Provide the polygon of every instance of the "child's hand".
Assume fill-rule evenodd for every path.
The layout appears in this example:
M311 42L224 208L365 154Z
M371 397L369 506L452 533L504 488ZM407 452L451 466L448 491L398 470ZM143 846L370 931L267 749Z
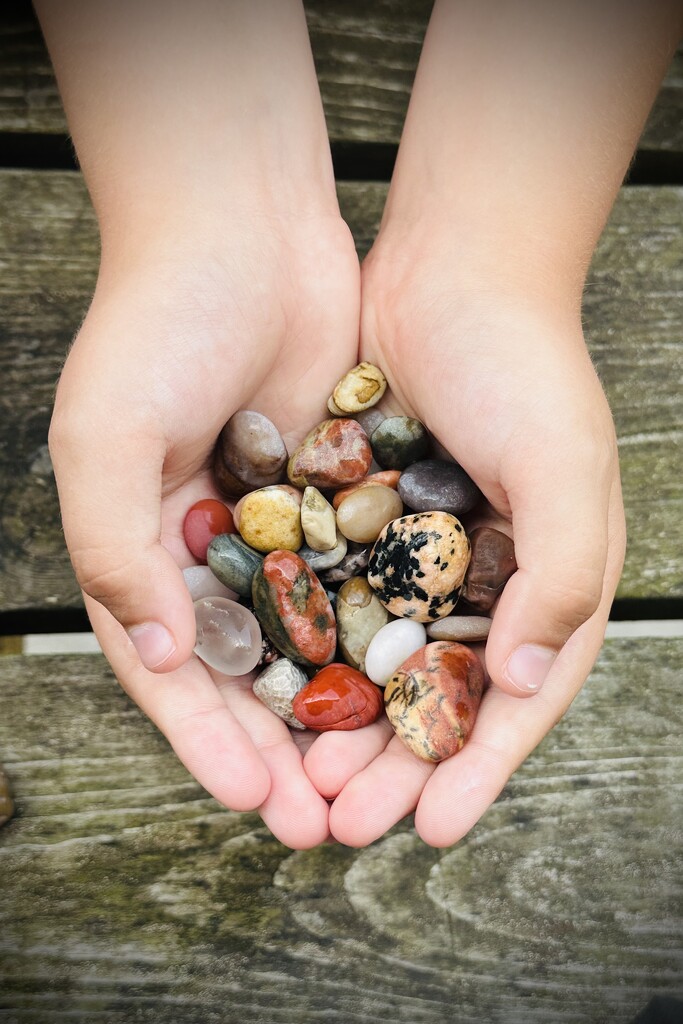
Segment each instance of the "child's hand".
M208 468L215 439L226 420L240 407L260 410L275 421L291 450L302 434L325 416L326 395L357 357L359 274L357 258L346 226L338 218L297 225L296 218L287 224L249 222L217 242L204 239L175 247L170 239L155 239L133 259L103 268L93 304L68 359L58 390L50 443L60 495L66 539L96 633L123 686L165 734L182 761L207 790L233 809L259 809L272 832L291 847L316 845L328 836L328 807L303 772L300 754L286 725L263 706L251 692L252 675L235 681L208 670L192 652L195 636L193 607L179 567L192 564L181 529L186 511L198 498L215 495Z
M433 233L428 247L402 262L379 245L364 267L361 357L382 366L402 411L419 418L477 482L491 506L487 522L513 535L519 568L499 600L484 659L493 684L486 692L472 737L461 753L435 768L413 756L382 722L354 736L322 736L306 755L305 768L320 792L336 799L330 811L330 832L343 843L364 846L416 808L416 828L425 841L438 847L456 842L492 803L512 773L563 714L582 685L598 653L623 560L625 536L614 431L609 410L585 347L579 318L496 291L474 293L457 287L443 268L453 264Z

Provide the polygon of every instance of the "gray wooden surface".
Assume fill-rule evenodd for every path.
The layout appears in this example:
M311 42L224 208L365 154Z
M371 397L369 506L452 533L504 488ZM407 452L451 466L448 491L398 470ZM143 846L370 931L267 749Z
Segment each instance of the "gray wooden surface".
M330 136L336 142L369 142L398 143L421 46L432 5L431 0L375 0L370 4L363 0L307 0L306 7L312 44ZM11 7L0 18L0 131L62 134L67 130L52 71L35 19L29 12L11 16ZM640 141L641 150L683 153L683 51L678 51Z
M63 543L46 438L55 384L71 339L85 312L95 280L98 253L97 234L91 208L79 175L68 172L0 171L0 440L0 606L9 609L78 606L81 600ZM626 566L618 594L623 597L670 597L683 595L683 461L680 456L683 430L680 382L683 377L683 187L628 187L623 189L596 255L586 291L585 320L591 351L612 406L618 430L630 539ZM361 254L367 251L379 222L387 186L370 183L341 183L339 189L343 212L352 228Z
M515 775L501 797L469 836L456 847L437 852L420 843L407 820L364 851L332 845L294 853L273 840L255 815L226 812L191 779L162 738L118 687L99 656L3 658L0 676L0 750L15 791L18 815L0 831L0 1020L39 1024L65 1020L242 1024L373 1021L430 1024L460 1022L626 1024L653 994L683 995L681 825L683 769L679 672L683 640L608 641L593 675L564 719Z

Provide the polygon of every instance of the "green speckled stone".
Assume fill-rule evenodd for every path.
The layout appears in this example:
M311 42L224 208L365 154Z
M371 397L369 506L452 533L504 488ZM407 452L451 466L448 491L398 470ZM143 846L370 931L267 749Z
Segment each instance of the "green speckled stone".
M283 550L269 553L254 574L252 586L252 597L255 612L262 627L277 648L289 659L308 667L322 667L332 662L336 648L336 625L334 613L323 586L305 561L293 552Z
M214 538L207 549L207 560L209 567L218 580L242 597L251 597L252 583L254 574L263 561L263 557L247 545L241 538L231 534L221 534Z
M384 419L373 432L370 438L372 453L377 463L384 469L395 469L402 470L413 463L423 459L427 454L429 446L429 436L423 424L415 418L397 416Z

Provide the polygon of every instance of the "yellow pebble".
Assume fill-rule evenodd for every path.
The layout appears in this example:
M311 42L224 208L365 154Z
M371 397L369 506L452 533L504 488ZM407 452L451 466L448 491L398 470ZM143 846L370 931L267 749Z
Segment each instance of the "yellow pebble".
M301 495L292 488L275 485L255 490L241 499L239 515L239 531L244 541L254 549L263 553L269 553L276 550L298 551L304 541L301 519Z

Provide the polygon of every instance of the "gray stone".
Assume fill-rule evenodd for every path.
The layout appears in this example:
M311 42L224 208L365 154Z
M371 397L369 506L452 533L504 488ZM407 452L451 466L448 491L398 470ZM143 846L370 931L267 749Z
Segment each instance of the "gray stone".
M242 597L250 598L253 576L264 558L251 548L238 536L231 534L221 534L214 538L209 545L207 552L207 560L209 568L219 581Z
M266 416L254 411L237 411L224 426L217 441L214 456L214 476L217 487L226 497L240 497L253 490L279 483L284 479L288 455L284 442L274 424Z
M337 544L333 549L321 552L314 550L306 544L301 547L297 553L310 567L316 574L337 565L343 560L347 553L347 539L337 530Z
M371 545L359 545L354 543L349 545L347 553L339 563L333 567L317 573L321 581L326 585L340 583L360 574L367 568L371 549Z
M398 482L398 493L407 507L416 512L429 511L443 511L458 517L472 509L482 495L479 489L466 472L458 463L435 459L431 459L414 463L404 470Z
M296 695L308 682L308 677L302 668L288 659L283 657L271 664L258 676L253 685L253 692L271 711L292 727L301 730L306 728L294 715L292 704L293 699Z
M443 618L427 625L427 634L431 639L473 643L485 640L488 636L492 622L491 618L484 616L455 615Z

